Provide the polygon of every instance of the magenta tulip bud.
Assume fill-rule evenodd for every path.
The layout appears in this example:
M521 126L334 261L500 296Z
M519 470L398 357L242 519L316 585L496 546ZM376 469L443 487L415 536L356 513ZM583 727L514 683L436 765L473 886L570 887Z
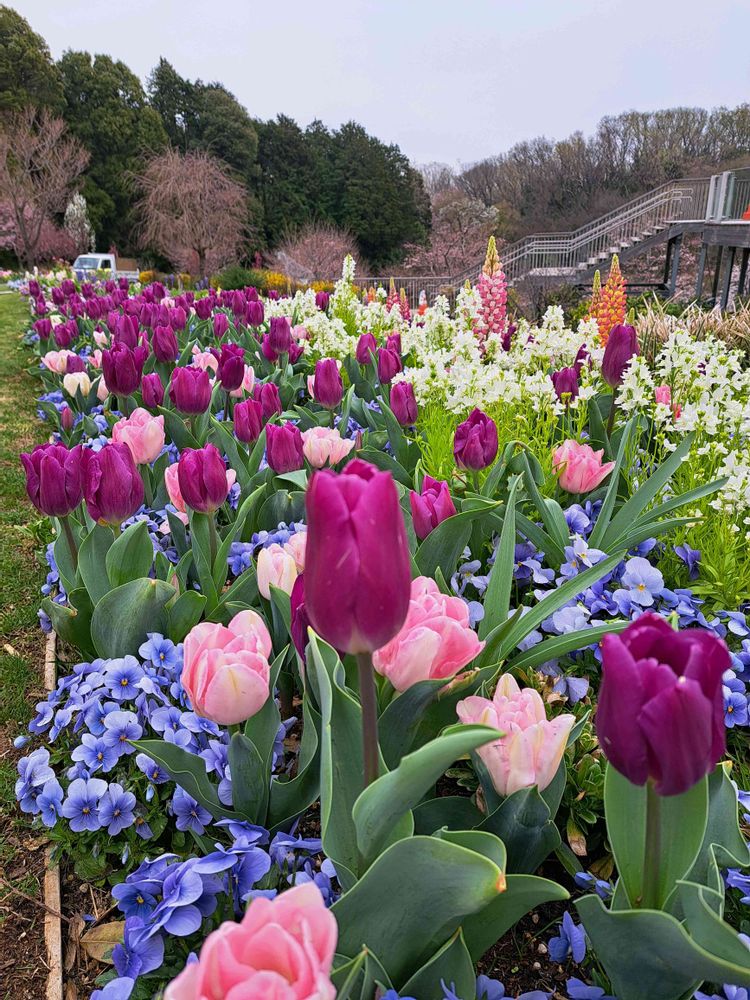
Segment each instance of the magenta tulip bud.
M578 373L576 367L567 367L551 373L551 379L558 399L562 400L565 395L569 401L576 398L579 393L579 386Z
M423 540L443 521L457 513L447 482L436 480L426 474L422 483L421 493L410 492L410 501L414 530L418 539Z
M278 362L279 355L271 348L270 337L268 333L263 335L261 342L261 350L264 357L269 361L273 363Z
M142 399L144 406L152 410L161 406L164 398L164 388L158 373L151 373L143 377L141 388Z
M313 627L323 639L338 649L350 653L373 652L388 643L397 633L406 619L411 591L411 564L406 532L397 490L392 475L356 458L339 475L327 469L313 473L306 495L307 522L308 526L305 563L305 605Z
M79 504L82 498L81 475L81 445L69 449L63 444L56 443L36 446L31 453L21 453L20 459L26 473L26 492L32 503L42 513L50 517L62 517L71 513Z
M377 343L375 338L371 333L366 333L361 335L358 341L355 354L357 362L361 365L366 365L370 363L371 359L371 353L375 354L377 350Z
M28 282L28 287L29 295L34 298L38 298L41 294L41 287L38 281L33 279Z
M343 398L343 384L337 362L333 359L322 359L316 363L314 376L312 382L312 393L315 401L325 408L332 410L337 409Z
M66 374L71 374L86 371L86 362L78 355L72 354L67 357L66 362Z
M227 315L222 312L217 312L213 318L213 324L214 336L219 340L225 336L229 328L229 321Z
M118 527L137 512L144 500L144 486L129 447L126 443L109 442L97 452L84 448L81 457L81 482L88 512L93 520Z
M210 317L213 309L213 303L210 297L198 299L194 300L194 308L199 320L205 321Z
M579 348L573 365L579 377L584 363L588 363L590 366L591 360L590 354L585 344Z
M315 296L316 306L319 310L325 312L328 308L330 297L329 293L325 291L318 291Z
M279 291L275 289L270 289L267 293L267 298L271 301L277 301L281 298Z
M217 377L223 389L227 392L231 392L239 388L242 384L245 373L244 349L238 344L227 343L222 345L220 351L213 348L212 352L218 361Z
M290 609L291 615L290 634L295 647L303 663L307 660L305 655L308 639L308 627L310 623L305 604L304 587L304 574L299 574L293 585L290 597Z
M176 305L171 312L171 326L177 330L182 330L185 328L187 321L186 309L181 305Z
M408 382L398 382L392 387L390 397L390 406L397 420L402 427L409 427L415 425L418 414L418 409L412 383Z
M271 382L261 383L256 382L253 391L253 398L261 403L262 407L262 416L264 423L270 419L275 415L281 415L283 409L278 388L275 383Z
M304 352L304 343L297 343L293 342L289 351L289 361L292 365L297 362Z
M107 388L110 392L122 397L129 396L138 389L141 383L143 368L148 355L148 350L145 346L140 345L132 349L121 341L116 341L111 348L102 352L102 367L105 381Z
M71 279L64 279L61 284L61 288L65 296L69 298L76 293L75 282Z
M51 290L51 296L54 304L59 307L62 306L65 300L65 296L60 287L55 286Z
M609 334L602 362L602 374L607 384L614 388L622 383L625 370L633 356L637 356L639 352L637 333L633 326L620 324L613 327Z
M725 753L726 743L721 675L730 667L730 657L725 643L706 630L693 628L677 632L660 616L647 611L618 635L608 634L603 638L602 677L596 715L596 730L601 748L611 765L632 783L641 786L651 779L658 794L668 796L686 792L712 770Z
M211 400L211 387L208 371L194 366L176 367L172 373L169 389L169 395L173 404L181 413L193 415L203 413L209 408Z
M123 314L118 316L115 327L114 336L115 342L121 342L134 350L138 345L139 335L139 328L138 321L135 316Z
M234 290L232 297L232 301L231 306L233 314L236 318L244 317L246 306L246 300L242 290Z
M234 429L236 437L241 441L251 444L257 441L263 428L263 411L262 404L254 399L248 399L236 404L234 410Z
M270 321L268 337L269 348L277 355L289 354L292 343L291 328L288 319L283 317L272 317Z
M264 308L263 303L257 300L248 300L246 308L246 320L249 326L260 327L264 321Z
M304 464L303 442L299 429L293 424L288 422L280 426L271 424L266 426L266 460L270 468L277 474L282 474L302 469Z
M151 345L155 356L158 361L164 363L171 363L175 361L179 352L178 342L175 332L171 326L156 326L153 330Z
M69 433L72 429L74 425L74 414L71 408L65 403L60 410L60 423L61 427L64 431Z
M180 492L186 504L198 513L211 514L226 501L228 494L227 472L225 463L216 447L212 444L207 444L203 449L185 448L179 458L177 474Z
M377 361L378 379L382 385L390 383L394 376L402 370L401 360L399 354L395 351L388 348L381 348L377 354Z
M34 321L33 328L41 340L47 340L50 336L52 332L52 325L50 319L45 318Z
M393 333L386 338L386 349L394 351L400 356L402 352L401 335L400 333Z
M498 451L498 437L497 428L493 420L476 407L471 413L468 419L459 425L456 429L454 437L454 457L458 467L474 471L478 471L487 467L493 463Z

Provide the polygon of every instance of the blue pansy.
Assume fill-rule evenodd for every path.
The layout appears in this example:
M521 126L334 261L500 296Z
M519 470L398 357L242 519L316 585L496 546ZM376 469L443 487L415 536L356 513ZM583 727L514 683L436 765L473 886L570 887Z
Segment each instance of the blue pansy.
M551 960L558 963L566 961L571 956L574 962L579 963L583 961L586 953L586 946L585 933L583 927L575 924L570 913L566 912L563 917L559 935L552 938L548 944L548 951Z

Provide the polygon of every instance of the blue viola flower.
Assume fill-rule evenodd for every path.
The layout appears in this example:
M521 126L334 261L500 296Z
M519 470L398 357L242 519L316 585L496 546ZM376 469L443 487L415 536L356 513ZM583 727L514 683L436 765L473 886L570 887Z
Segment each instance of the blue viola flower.
M239 542L235 542L230 545L227 561L231 571L234 576L240 576L245 570L249 569L252 563L254 547L251 543Z
M139 647L139 653L143 660L149 662L156 667L163 667L170 670L176 667L182 660L180 649L170 640L158 633L149 633L147 641Z
M735 726L744 726L748 725L748 700L744 690L744 684L738 682L742 685L743 691L734 690L725 683L722 688L724 701L724 723L727 728L732 728Z
M128 881L115 885L111 891L113 896L117 901L119 909L127 917L136 916L146 919L153 911L157 902L156 897L139 885Z
M143 735L143 729L134 713L129 711L117 711L108 714L104 721L105 732L103 738L104 742L115 749L119 755L136 753L136 749L130 741L137 740Z
M569 529L571 533L583 536L591 529L591 519L579 504L573 504L564 511L564 516Z
M123 943L116 945L112 951L112 961L119 976L136 978L158 969L164 962L164 941L161 935L148 936L144 920L139 916L132 916L125 920Z
M576 925L570 913L566 912L563 917L560 927L560 934L549 940L548 947L550 959L558 964L564 962L569 956L578 964L583 961L586 953L586 947L585 932L582 926Z
M664 588L664 581L661 572L646 559L642 557L633 557L627 561L621 580L623 589L627 591L627 595L633 604L643 607L653 606L655 597L659 596ZM614 593L617 600L618 590Z
M503 1000L506 996L505 990L502 983L485 975L478 975L476 982L476 1000Z
M332 884L336 877L335 867L327 857L322 863L320 869L316 871L309 859L305 860L302 868L291 874L287 878L291 885L297 885L312 882L316 885L324 899L326 906L331 906L338 898L339 894L335 892Z
M176 818L176 825L178 830L185 831L190 830L200 836L205 832L205 828L212 820L211 814L179 786L177 786L171 804L173 813Z
M725 876L726 885L739 890L743 893L741 900L742 904L750 904L750 876L744 874L738 869L728 869Z
M91 1000L127 1000L131 997L135 982L132 977L119 977L109 981L102 989L95 990L91 995Z
M583 537L576 535L572 540L572 545L566 546L564 552L566 561L560 568L561 577L570 578L600 562L606 558L606 552L590 547Z
M119 758L119 752L112 745L107 743L104 738L95 736L89 733L84 733L78 746L74 748L71 754L71 760L83 763L90 773L94 773L98 770L108 772L115 766Z
M597 878L590 872L577 872L574 877L574 880L579 887L585 889L593 889L602 900L607 901L611 898L614 888L611 882Z
M182 711L174 705L167 707L160 707L152 712L149 721L152 728L159 733L164 733L168 730L175 732L180 729Z
M686 542L685 544L674 546L674 552L688 568L688 573L691 580L697 578L699 574L698 566L701 560L701 550L691 548Z
M58 818L61 814L64 792L57 779L53 778L46 783L37 798L36 802L40 812L42 821L49 829L55 826Z
M116 836L134 823L135 817L133 812L136 802L135 795L130 792L126 792L119 783L111 783L99 804L99 817L101 825L106 828L110 836Z
M104 721L107 715L111 712L119 710L119 706L116 702L110 701L102 703L97 697L88 707L84 713L83 718L86 726L92 734L99 736L103 735L105 731Z
M279 832L274 838L269 847L269 852L274 862L282 869L286 866L291 870L295 867L297 860L297 852L309 854L314 854L322 851L322 842L320 838L306 838L296 837L293 830L290 834Z
M143 668L133 656L129 655L123 658L110 660L105 669L105 683L112 697L117 701L130 700L135 698L138 692L138 683L144 676Z
M748 627L745 614L738 611L724 611L720 613L721 617L727 619L727 629L733 634L741 638L750 636L750 627Z
M169 774L162 769L158 764L149 757L142 753L138 753L135 759L136 765L140 771L148 777L149 781L155 784L162 784L170 780Z
M70 821L70 827L73 832L95 831L101 828L98 808L100 800L107 790L108 785L104 780L95 778L86 779L78 778L73 780L68 788L67 796L62 807L62 815Z
M600 987L587 984L577 978L574 977L567 980L566 989L570 1000L616 1000L616 998L606 994L604 989Z

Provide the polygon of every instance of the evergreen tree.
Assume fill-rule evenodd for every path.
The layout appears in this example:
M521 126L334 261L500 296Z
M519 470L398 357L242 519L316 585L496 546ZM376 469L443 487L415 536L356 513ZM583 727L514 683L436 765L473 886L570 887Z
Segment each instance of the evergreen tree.
M59 73L51 57L49 49L44 39L33 31L25 19L8 6L0 5L0 112L19 111L27 106L45 107L54 112L60 112L63 106L63 92Z

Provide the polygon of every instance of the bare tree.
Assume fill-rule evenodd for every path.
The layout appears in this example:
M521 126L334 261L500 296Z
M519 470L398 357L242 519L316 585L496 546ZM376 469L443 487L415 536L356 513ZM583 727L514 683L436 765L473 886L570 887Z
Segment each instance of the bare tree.
M335 279L340 273L344 256L351 255L356 262L357 270L361 271L365 266L358 249L355 237L350 233L330 223L317 221L308 223L296 232L289 234L275 251L271 258L271 265L297 281L308 282L318 279L328 280Z
M442 162L432 162L423 165L418 168L422 176L425 189L431 198L456 186L456 174L452 167Z
M28 108L3 118L0 128L0 199L8 205L13 221L17 254L26 267L36 262L45 225L49 227L55 214L63 212L76 182L89 161L89 154L78 142L67 134L65 123L46 110Z
M183 266L193 257L200 277L206 276L209 268L217 268L235 261L247 233L248 206L246 189L233 178L222 162L204 151L192 151L184 154L172 149L153 157L135 181L141 195L137 204L142 244L159 250L176 266Z
M456 275L476 264L478 271L485 256L488 236L492 233L496 213L483 204L454 189L445 191L435 196L432 201L432 226L429 244L425 246L406 245L407 256L404 262L406 273L441 275Z

